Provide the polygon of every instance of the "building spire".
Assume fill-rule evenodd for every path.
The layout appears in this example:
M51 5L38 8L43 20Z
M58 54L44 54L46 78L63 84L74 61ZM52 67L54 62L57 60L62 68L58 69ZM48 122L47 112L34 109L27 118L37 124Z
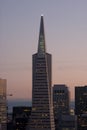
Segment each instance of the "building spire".
M38 47L38 53L42 55L43 53L43 56L46 52L45 42L45 38L44 25L43 15L41 15L40 28L39 36Z

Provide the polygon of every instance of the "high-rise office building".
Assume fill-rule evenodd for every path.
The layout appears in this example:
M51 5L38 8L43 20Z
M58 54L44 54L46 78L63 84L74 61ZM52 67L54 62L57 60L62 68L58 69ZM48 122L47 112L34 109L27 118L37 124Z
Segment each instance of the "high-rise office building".
M7 109L6 96L6 79L0 79L0 130L7 130Z
M55 84L53 87L53 97L54 111L54 116L55 122L56 130L61 129L59 128L60 126L59 122L60 123L61 123L61 119L62 115L69 115L69 91L67 86L63 84Z
M77 86L79 87L75 87L75 113L77 116L77 130L87 130L87 86Z
M64 114L62 115L69 114L69 91L67 86L63 84L57 84L53 86L53 97L54 111L56 117L57 119L57 116L61 115Z
M75 113L76 115L87 114L87 86L77 86L79 87L75 87Z
M32 73L33 77L32 84L33 84L32 93L32 109L30 123L30 130L54 130L55 128L54 121L53 108L52 97L51 97L52 95L51 86L52 88L51 83L52 79L51 78L51 64L52 66L51 59L51 54L48 54L46 51L45 39L44 26L43 16L41 16L40 29L38 45L38 51L37 53L33 55L33 69L32 67L33 75Z

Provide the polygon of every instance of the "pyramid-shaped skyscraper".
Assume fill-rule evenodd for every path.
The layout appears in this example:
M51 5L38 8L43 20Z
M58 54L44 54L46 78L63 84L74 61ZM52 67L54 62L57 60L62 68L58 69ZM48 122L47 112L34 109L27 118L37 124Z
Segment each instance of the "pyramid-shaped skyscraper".
M44 27L44 23L43 16L41 16L40 27L39 37L38 44L38 48L37 53L33 55L32 60L33 67L32 68L32 84L33 88L32 89L32 109L30 121L29 130L55 130L54 119L53 110L52 93L51 89L52 85L51 84L52 81L51 76L52 78L51 71L51 64L52 66L51 59L51 54L48 54L46 51L45 36Z

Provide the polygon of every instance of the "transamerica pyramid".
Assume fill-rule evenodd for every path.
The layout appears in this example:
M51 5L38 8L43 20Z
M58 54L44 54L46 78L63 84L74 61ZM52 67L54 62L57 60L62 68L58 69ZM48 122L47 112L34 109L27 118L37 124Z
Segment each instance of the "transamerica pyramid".
M41 16L40 27L39 38L38 42L38 46L37 53L32 56L32 110L30 119L29 130L55 130L54 119L53 110L52 93L51 88L52 90L52 78L51 71L52 71L51 54L48 54L46 51L45 35L44 28L44 20L43 16Z

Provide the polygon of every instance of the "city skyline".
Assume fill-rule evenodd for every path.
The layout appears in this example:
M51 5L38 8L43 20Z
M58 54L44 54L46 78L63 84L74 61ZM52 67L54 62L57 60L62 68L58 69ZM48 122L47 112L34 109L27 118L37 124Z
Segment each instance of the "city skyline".
M27 98L31 99L32 79L32 55L36 50L38 42L38 35L39 19L42 13L44 14L45 22L46 41L47 45L47 51L51 53L53 58L52 64L52 84L65 84L69 87L71 95L71 99L74 99L74 87L80 85L78 86L83 86L87 84L87 57L86 59L87 52L86 54L87 43L86 45L87 39L86 35L87 33L87 7L86 9L87 2L86 0L82 1L81 0L73 1L65 0L67 1L49 1L51 2L45 0L44 2L38 0L37 4L34 0L32 2L27 0L23 1L23 0L19 1L3 0L4 1L0 1L0 7L1 11L0 16L1 21L0 22L0 60L0 78L4 78L7 79L7 87L8 93L12 93L13 95L14 96L10 98Z

